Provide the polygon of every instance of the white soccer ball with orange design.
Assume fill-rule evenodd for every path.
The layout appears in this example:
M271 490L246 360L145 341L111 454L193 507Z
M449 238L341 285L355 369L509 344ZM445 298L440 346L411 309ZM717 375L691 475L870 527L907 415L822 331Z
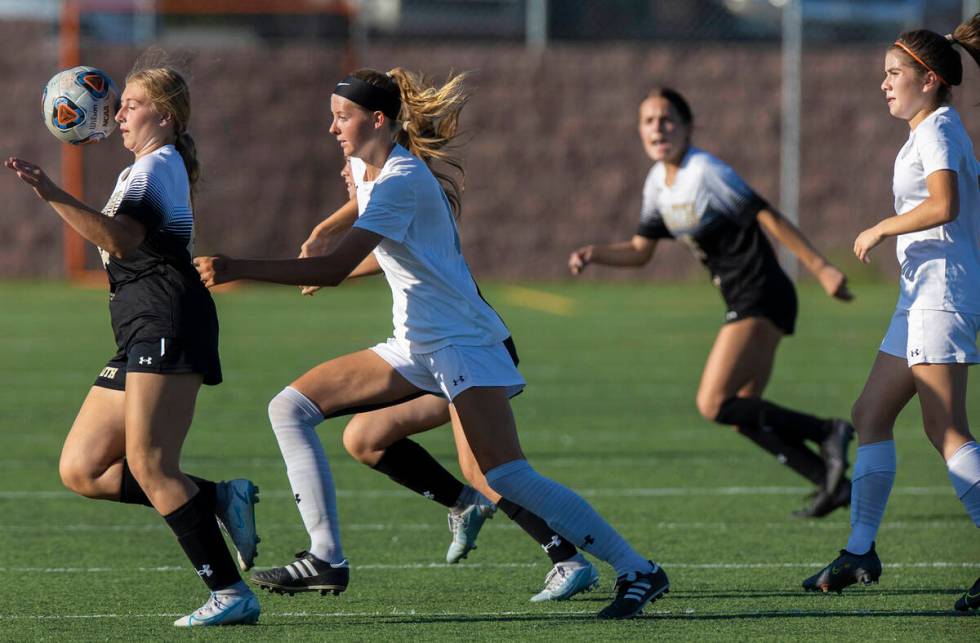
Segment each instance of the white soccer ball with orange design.
M117 127L114 118L119 106L119 93L111 78L104 72L94 67L80 66L56 73L45 86L42 96L42 110L44 122L50 132L61 141L74 145L88 144L105 138Z

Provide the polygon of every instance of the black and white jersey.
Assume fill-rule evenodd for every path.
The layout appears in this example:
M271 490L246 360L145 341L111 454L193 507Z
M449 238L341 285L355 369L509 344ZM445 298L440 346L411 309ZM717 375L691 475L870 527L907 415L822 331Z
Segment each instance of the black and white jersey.
M217 322L213 302L192 264L194 225L188 176L182 158L173 145L166 145L142 157L120 174L114 191L103 210L106 217L127 216L141 223L146 228L146 236L138 248L125 258L117 258L100 249L110 286L110 310L118 347L124 349L137 339L166 337L192 340L199 334L204 342L216 341Z
M107 270L112 293L120 285L134 280L161 263L191 266L191 255L193 251L194 223L190 200L190 188L187 173L181 157L173 145L166 145L143 157L121 172L112 195L103 209L103 214L110 217L125 215L141 223L146 229L147 233L144 241L133 255L124 259L113 258L100 248L103 264Z
M763 298L772 281L785 282L786 278L779 265L771 245L757 222L757 213L768 205L726 164L705 151L690 146L684 157L672 185L665 185L665 164L657 162L650 171L644 185L641 216L637 234L650 239L673 238L683 242L709 270L715 283L730 306L735 302Z

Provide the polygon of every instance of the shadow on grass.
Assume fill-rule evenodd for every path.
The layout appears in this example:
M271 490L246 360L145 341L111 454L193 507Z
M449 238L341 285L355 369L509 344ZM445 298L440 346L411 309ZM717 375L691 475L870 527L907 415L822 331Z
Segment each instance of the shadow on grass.
M915 618L959 617L963 618L980 617L980 612L957 612L953 610L884 610L878 611L856 610L812 611L794 609L744 612L690 613L652 613L642 615L630 621L722 621L818 618L892 618L896 617ZM346 624L351 626L406 625L425 625L475 623L545 623L557 626L565 624L600 623L595 614L591 613L556 615L552 614L532 615L528 614L500 615L487 614L470 616L458 614L446 615L415 615L375 616L360 619L347 616L343 617ZM323 622L311 617L308 621L290 620L289 626L306 625L314 626Z
M776 591L770 590L742 590L725 592L707 591L671 591L671 598L708 599L769 598L804 598L809 597L813 600L819 600L819 597L826 597L828 601L838 596L841 598L861 596L899 596L922 595L959 595L963 593L963 589L912 589L862 590L856 592L850 592L846 594L826 593L808 593L801 590Z

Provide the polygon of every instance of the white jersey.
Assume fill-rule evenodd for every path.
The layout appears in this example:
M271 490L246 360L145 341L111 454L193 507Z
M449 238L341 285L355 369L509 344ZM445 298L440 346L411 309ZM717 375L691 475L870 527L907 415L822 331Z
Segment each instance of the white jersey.
M897 255L901 271L900 295L897 309L941 310L980 314L980 191L972 143L955 109L945 105L931 113L911 132L908 140L899 152L895 162L893 184L896 214L902 215L919 205L929 196L925 179L932 173L941 170L956 171L959 207L957 218L952 222L926 230L899 235L897 241Z
M385 237L373 251L392 291L394 338L412 353L429 353L449 345L487 346L500 343L510 335L499 316L483 299L462 255L458 233L449 203L442 187L426 164L396 143L376 180L364 180L365 164L359 159L351 157L351 171L356 184L359 217L354 225Z

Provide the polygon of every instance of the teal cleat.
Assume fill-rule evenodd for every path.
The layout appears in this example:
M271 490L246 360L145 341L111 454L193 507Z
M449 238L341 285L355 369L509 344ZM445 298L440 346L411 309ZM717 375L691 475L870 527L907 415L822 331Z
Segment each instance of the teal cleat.
M261 609L257 598L253 592L247 589L245 593L232 595L225 595L218 593L213 593L205 604L193 613L175 621L174 626L181 627L214 626L254 624L258 621Z
M461 511L451 511L448 515L448 525L453 538L446 555L446 562L454 565L467 556L470 551L476 548L475 542L480 530L487 519L492 518L497 506L490 504L471 504Z
M556 601L566 600L579 593L590 591L599 585L599 574L595 567L580 554L568 560L555 564L546 576L544 589L529 600L533 602Z
M258 554L257 545L261 541L256 532L255 504L259 502L259 488L249 480L243 479L230 480L217 483L217 499L216 516L220 527L230 538L236 550L239 566L243 572L251 569Z

